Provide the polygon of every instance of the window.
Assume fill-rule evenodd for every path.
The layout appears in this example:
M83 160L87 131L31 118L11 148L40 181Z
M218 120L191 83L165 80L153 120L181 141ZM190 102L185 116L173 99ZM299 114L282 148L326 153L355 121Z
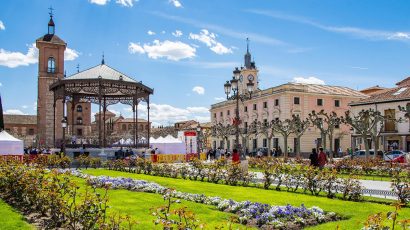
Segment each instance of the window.
M214 117L215 119L217 115L215 114L217 113L214 113Z
M384 111L385 119L385 132L395 132L396 130L396 125L394 120L392 119L395 119L395 109L388 109Z
M279 99L275 99L274 105L277 106L279 106Z
M273 138L273 146L277 151L279 148L279 138Z
M28 135L34 135L34 128L33 130L32 128L28 130Z
M126 124L123 124L122 126L122 130L125 131L126 131L127 127Z
M337 123L335 126L335 129L339 129L340 127L339 123L338 125Z
M222 118L223 116L223 112L221 110L220 115Z
M228 110L227 113L228 117L230 114L230 110Z
M295 105L299 105L300 103L300 98L298 97L294 97L294 103Z
M50 73L55 73L55 59L53 57L49 57L48 59L47 72Z
M78 125L82 125L83 123L83 119L80 117L79 116L76 120L76 124Z
M77 129L77 136L82 136L83 134L82 129Z
M334 103L335 107L340 107L340 100L335 100Z
M266 127L268 124L268 123L267 119L265 119L264 118L263 123Z
M317 99L317 105L319 106L323 106L323 99Z
M267 108L267 102L263 102L263 108Z
M257 110L257 104L253 104L253 110Z
M132 125L130 123L128 126L129 131L130 130L132 130Z
M76 109L78 113L79 112L82 112L82 106L80 105L78 105Z
M267 139L265 137L263 140L263 147L265 147L266 149L267 145Z
M253 149L256 150L257 148L257 139L253 139Z
M144 130L144 126L143 125L139 125L139 130Z
M245 133L247 133L248 126L248 122L244 122Z
M248 112L248 107L246 105L244 108L244 112Z

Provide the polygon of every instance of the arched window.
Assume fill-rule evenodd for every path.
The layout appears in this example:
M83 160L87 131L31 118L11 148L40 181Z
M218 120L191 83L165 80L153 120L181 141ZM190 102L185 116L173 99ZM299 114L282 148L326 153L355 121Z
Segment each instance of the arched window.
M76 121L77 121L77 125L82 125L83 123L83 119L80 117L78 117Z
M78 111L76 112L82 112L82 106L80 105L78 105L76 110Z
M55 73L55 59L53 57L49 57L48 59L48 63L47 68L48 66L47 71L49 73Z
M128 126L129 131L130 130L132 130L132 125L130 123Z
M123 124L122 126L122 130L125 131L126 131L127 127L126 124Z

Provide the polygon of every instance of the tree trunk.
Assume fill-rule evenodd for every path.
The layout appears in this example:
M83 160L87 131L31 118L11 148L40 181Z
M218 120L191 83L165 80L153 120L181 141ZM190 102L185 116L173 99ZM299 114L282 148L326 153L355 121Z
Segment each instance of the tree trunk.
M297 159L300 159L301 157L301 153L300 148L301 150L301 145L300 141L301 139L301 135L298 135L297 138L296 155Z
M284 141L284 162L287 162L288 154L288 135L283 135Z
M329 151L330 161L334 160L333 159L333 132L330 132L329 135Z
M322 147L324 150L325 152L326 150L326 138L327 140L326 135L324 132L321 132L322 140Z
M367 135L362 136L363 140L364 138L365 149L365 153L366 159L368 159L370 155L369 148L369 144L367 139Z
M272 155L271 147L272 137L270 138L268 138L268 157L271 157Z

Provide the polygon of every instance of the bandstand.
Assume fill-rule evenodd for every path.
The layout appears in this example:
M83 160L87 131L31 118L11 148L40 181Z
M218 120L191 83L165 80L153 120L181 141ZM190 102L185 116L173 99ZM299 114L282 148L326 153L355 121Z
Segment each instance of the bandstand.
M56 104L62 102L65 109L66 102L71 102L72 105L83 102L89 102L98 105L99 109L97 126L98 134L98 144L101 149L107 147L107 135L105 122L107 107L119 103L131 105L133 113L133 139L134 147L138 147L138 127L137 123L138 119L138 104L145 101L147 105L147 115L148 125L150 122L150 96L154 91L153 89L116 70L105 64L103 59L101 64L56 81L50 87L50 91L54 91L54 102L53 106L54 122L54 143L56 143L56 121L60 120L56 116ZM149 146L150 132L150 126L148 126L148 141L145 145ZM66 116L66 112L64 109L62 119L64 120ZM63 127L63 138L65 135L65 131ZM70 108L74 111L74 105Z

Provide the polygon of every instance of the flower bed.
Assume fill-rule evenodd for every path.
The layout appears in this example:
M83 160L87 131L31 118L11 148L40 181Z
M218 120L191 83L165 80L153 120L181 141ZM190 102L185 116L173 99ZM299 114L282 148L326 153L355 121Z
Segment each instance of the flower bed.
M295 207L290 205L284 206L276 206L254 202L246 201L239 202L231 199L223 199L219 197L208 197L202 194L187 193L173 190L170 195L175 198L215 206L218 210L233 213L238 215L240 223L263 228L274 229L298 229L305 226L309 226L330 221L340 220L339 216L332 212L325 212L318 207L306 208L303 204L299 207ZM86 179L90 185L98 187L109 187L113 189L126 189L131 191L135 191L162 194L163 195L169 191L169 189L158 184L141 180L136 180L129 178L116 177L98 176L90 176L76 170L72 170L72 175Z

